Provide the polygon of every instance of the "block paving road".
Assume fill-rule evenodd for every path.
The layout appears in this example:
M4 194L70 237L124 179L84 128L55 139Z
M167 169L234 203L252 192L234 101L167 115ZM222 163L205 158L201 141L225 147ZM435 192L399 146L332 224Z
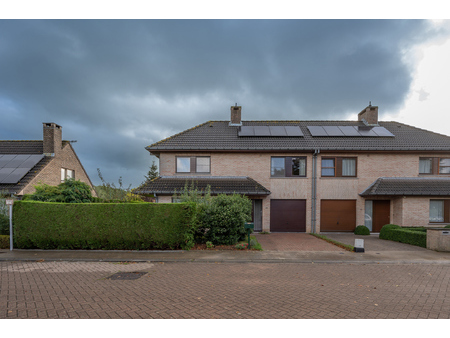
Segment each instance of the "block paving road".
M275 263L171 263L51 262L0 262L0 318L230 318L450 318L450 266L446 264L421 264ZM139 278L132 280L110 279L111 275L118 273L147 272Z

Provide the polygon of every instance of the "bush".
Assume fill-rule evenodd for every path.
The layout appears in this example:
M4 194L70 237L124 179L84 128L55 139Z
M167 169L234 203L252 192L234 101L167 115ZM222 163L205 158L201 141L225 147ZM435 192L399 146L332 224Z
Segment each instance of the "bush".
M212 198L211 202L202 206L198 215L199 227L200 232L203 232L206 240L211 242L215 245L233 245L240 241L245 239L247 233L244 227L244 223L251 221L251 211L252 207L251 200L244 196L235 194L233 195L219 195Z
M397 225L386 225L381 229L379 238L418 246L426 248L426 232L420 231L411 230L411 228L407 229L401 227Z
M393 229L398 229L402 228L398 225L392 224L387 224L382 227L379 234L379 238L382 239L390 239L386 237L390 236L389 235L389 232Z
M447 225L443 228L450 228L450 225Z
M0 235L0 249L9 249L10 247L10 236L4 235Z
M13 211L14 237L14 247L22 249L85 249L130 250L179 248L188 249L194 245L194 230L191 225L195 216L196 206L188 203L178 204L128 203L91 203L87 204L75 203L56 203L25 201L20 201L15 203Z
M87 203L91 202L93 198L91 192L90 187L86 183L72 179L67 179L62 183L57 186L52 186L45 184L38 184L35 188L36 190L34 194L24 196L23 200L29 200L47 202L76 203Z
M354 233L356 235L370 235L370 231L366 226L360 225L356 227Z
M9 235L9 228L10 226L9 221L9 217L2 214L0 214L0 235Z

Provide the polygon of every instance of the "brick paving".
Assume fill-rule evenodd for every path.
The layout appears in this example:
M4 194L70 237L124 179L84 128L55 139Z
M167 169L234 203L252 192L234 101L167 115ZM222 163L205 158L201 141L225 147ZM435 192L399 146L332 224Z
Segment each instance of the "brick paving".
M323 240L306 233L280 233L260 234L256 233L255 236L258 241L264 250L271 251L345 251L345 250Z
M0 318L230 318L450 318L450 266L442 264L342 264L268 263L140 263L123 264L100 262L0 262ZM118 272L148 272L140 278L133 280L112 280L107 277Z

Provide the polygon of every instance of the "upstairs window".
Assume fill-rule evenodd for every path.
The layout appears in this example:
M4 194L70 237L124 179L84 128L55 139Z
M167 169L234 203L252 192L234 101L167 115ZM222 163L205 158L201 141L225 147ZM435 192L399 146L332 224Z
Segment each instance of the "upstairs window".
M322 157L321 166L321 177L356 177L356 158L352 157L347 158L337 157Z
M210 157L176 157L176 173L210 173Z
M419 158L419 174L427 175L450 175L450 158L443 158L431 157L429 158Z
M306 157L271 157L271 177L306 177Z
M61 168L61 182L63 182L67 179L73 179L75 178L75 174L74 170L67 169L65 168Z

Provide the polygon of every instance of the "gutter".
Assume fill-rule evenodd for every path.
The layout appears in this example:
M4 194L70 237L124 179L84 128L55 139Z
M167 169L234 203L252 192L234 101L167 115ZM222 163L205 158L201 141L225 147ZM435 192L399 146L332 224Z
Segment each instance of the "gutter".
M320 150L316 149L313 154L312 163L312 195L311 216L311 229L312 233L316 233L316 210L317 190L317 177L316 173L317 163L317 156L320 152Z

